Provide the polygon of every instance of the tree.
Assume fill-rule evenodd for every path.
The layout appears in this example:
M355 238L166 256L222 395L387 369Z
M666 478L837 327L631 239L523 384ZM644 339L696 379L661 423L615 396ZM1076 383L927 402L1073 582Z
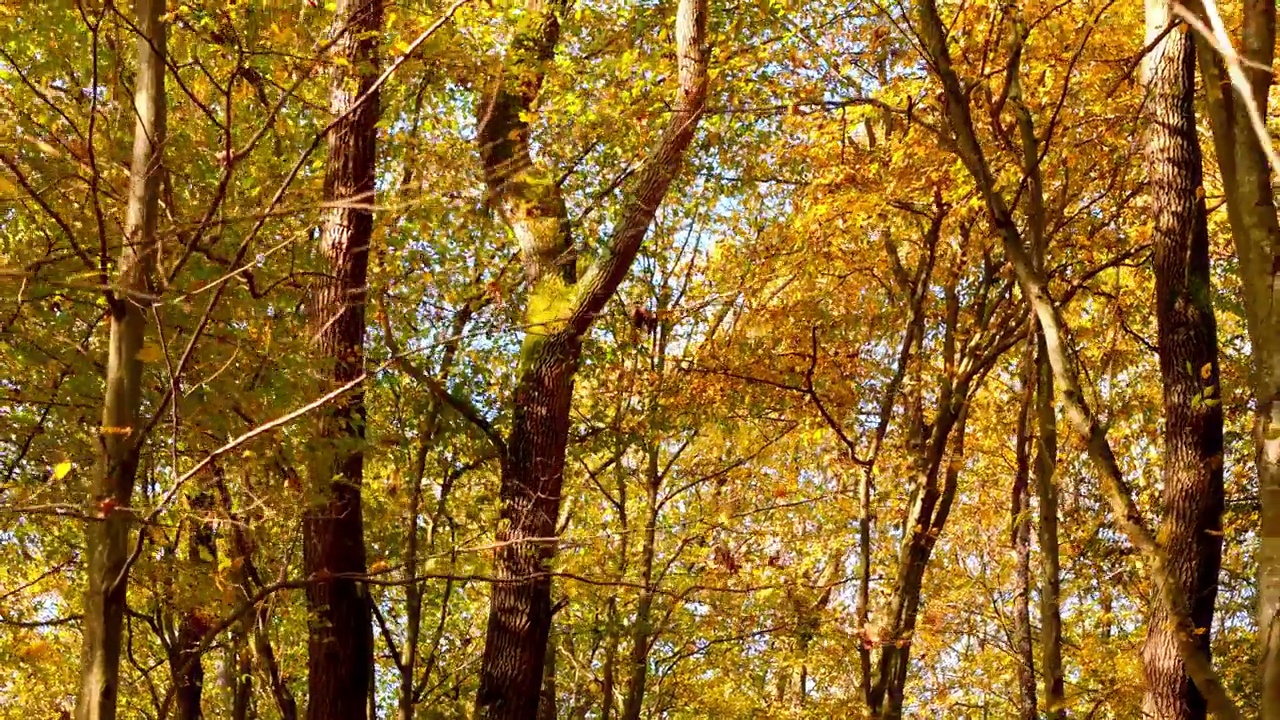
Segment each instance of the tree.
M1235 717L1239 714L1198 643L1186 593L1175 579L1168 554L1155 538L1133 500L1106 435L1086 403L1059 310L1048 294L1043 274L1036 269L1010 213L1008 203L1000 193L975 132L967 98L952 64L943 23L934 0L923 0L916 5L920 31L929 60L942 85L946 112L960 157L978 187L986 205L993 230L1000 235L1005 252L1016 273L1024 295L1039 323L1053 371L1054 382L1074 431L1088 449L1089 456L1101 478L1109 504L1122 529L1153 565L1153 574L1164 608L1175 625L1173 634L1181 660L1214 713L1224 717Z
M1187 28L1168 29L1175 19L1168 3L1148 3L1146 24L1149 41L1154 47L1145 60L1144 81L1149 91L1146 147L1153 226L1158 342L1164 399L1163 541L1172 562L1173 580L1181 584L1188 600L1199 647L1207 656L1221 556L1223 439L1216 327L1212 304L1209 245L1200 154L1193 106L1195 61L1193 38ZM1147 688L1143 711L1153 716L1172 718L1204 718L1205 702L1187 674L1167 608L1156 607L1148 624L1148 636L1143 655Z
M337 61L332 82L330 109L336 118L329 135L324 197L332 204L320 234L320 252L327 264L311 291L308 309L324 389L345 388L351 391L319 414L314 437L326 446L316 448L308 466L313 493L304 518L304 567L314 581L306 586L311 615L308 643L308 719L365 718L373 671L369 589L357 578L367 572L361 494L363 478L366 413L362 391L369 255L372 241L378 111L378 38L383 23L381 0L350 0L337 6L333 55Z
M1206 36L1197 34L1198 59L1236 254L1253 360L1251 386L1253 391L1255 460L1261 508L1261 552L1258 563L1258 622L1261 653L1262 717L1271 720L1280 716L1280 626L1275 619L1280 610L1280 505L1275 497L1280 487L1280 345L1280 316L1275 309L1280 301L1280 230L1272 188L1272 167L1253 117L1266 117L1274 56L1276 9L1273 3L1250 0L1243 4L1240 59L1223 60L1222 51L1235 51ZM1206 32L1215 25L1206 3L1196 2L1189 7ZM1225 30L1215 38L1227 38Z
M518 240L529 288L511 429L505 440L493 437L502 457L501 518L497 541L497 582L493 589L476 710L485 718L534 718L537 708L551 617L549 563L554 556L554 540L561 499L573 386L584 334L627 273L661 201L677 173L702 113L707 91L706 0L681 0L675 18L678 89L673 116L655 151L637 177L604 253L579 280L570 222L556 181L530 157L530 128L528 120L558 41L563 4L534 0L516 28L501 69L477 108L477 140L487 183L498 209Z
M144 434L140 410L147 320L143 303L151 290L158 246L157 225L166 128L165 65L166 32L164 0L138 0L135 9L137 28L136 48L138 63L133 104L136 116L124 234L114 285L106 289L109 312L109 352L105 379L98 463L89 501L100 513L86 525L85 551L89 559L79 694L76 705L77 720L111 720L116 717L123 626L130 565L136 557L129 545L132 498ZM106 286L106 265L100 269L101 282Z

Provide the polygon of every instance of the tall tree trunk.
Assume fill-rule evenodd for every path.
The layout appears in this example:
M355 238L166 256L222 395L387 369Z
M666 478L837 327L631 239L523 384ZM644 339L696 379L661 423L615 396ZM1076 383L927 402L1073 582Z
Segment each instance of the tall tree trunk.
M1048 720L1059 720L1065 716L1064 681L1062 659L1062 628L1060 608L1060 573L1057 488L1054 475L1057 461L1057 433L1052 369L1044 340L1037 338L1034 371L1036 432L1035 476L1038 505L1038 536L1041 558L1041 581L1040 604L1044 711ZM1015 112L1023 154L1022 167L1029 184L1025 200L1031 266L1038 272L1044 272L1048 241L1043 179L1041 169L1042 157L1041 146L1030 111L1024 101L1019 74L1015 73L1009 84L1009 100ZM1013 15L1014 52L1020 54L1029 30L1019 11ZM1032 320L1032 335L1038 335L1039 320Z
M1221 554L1221 516L1223 509L1223 417L1219 398L1216 325L1211 301L1209 243L1194 106L1195 50L1189 28L1176 28L1159 39L1174 18L1169 0L1146 0L1146 32L1149 43L1159 40L1145 58L1144 79L1147 89L1146 159L1154 224L1156 305L1159 355L1164 399L1163 536L1174 574L1189 599L1199 645L1207 656ZM1151 614L1143 656L1145 678L1144 713L1167 720L1196 720L1206 717L1206 702L1186 673L1166 609L1157 603Z
M203 663L199 651L210 621L199 608L191 608L182 612L176 639L169 651L169 661L173 678L176 713L177 720L199 720L203 717L201 707L204 673ZM203 572L212 577L216 567L216 539L214 520L209 517L214 507L212 494L207 491L202 491L193 497L191 507L203 517L189 519L186 559L195 572Z
M649 448L646 478L646 511L640 559L641 587L631 634L631 649L628 662L629 678L621 716L621 720L640 720L648 676L649 656L652 635L653 571L655 556L657 520L660 509L658 494L662 479L658 464L659 460L657 445Z
M954 401L946 391L941 401L945 405L932 424L933 432L928 440L923 439L917 462L920 488L906 526L907 532L901 549L895 593L885 617L885 636L882 642L875 683L872 689L872 714L881 720L901 720L909 667L910 651L920 605L924 578L932 550L945 527L958 486L958 476L964 451L964 438L968 404L967 387L961 387ZM942 463L950 455L940 488L937 482ZM955 448L947 452L953 441ZM923 429L923 423L917 423L919 429Z
M249 720L253 693L252 658L249 650L247 633L243 627L233 632L232 641L228 651L228 662L233 662L236 667L236 676L231 689L231 720Z
M103 517L87 526L88 587L84 602L83 638L76 720L113 720L116 716L123 621L126 600L130 513L111 509L130 506L142 440L138 417L144 363L138 356L143 346L146 322L143 309L133 298L113 294L107 298L110 311L109 343L98 466L91 487L90 503ZM138 64L134 102L136 119L125 230L117 272L117 286L124 291L148 291L159 247L156 236L162 148L166 138L165 55L166 47L165 0L137 0L135 9L138 34L136 45Z
M1034 474L1038 506L1037 528L1040 554L1040 639L1043 709L1046 720L1060 720L1065 717L1065 689L1062 653L1061 586L1058 522L1058 492L1055 476L1057 461L1057 427L1052 370L1043 338L1036 333L1036 369L1035 374L1037 430Z
M1034 720L1038 719L1033 636L1030 613L1031 571L1030 565L1031 535L1031 516L1029 504L1031 426L1030 415L1035 401L1034 340L1027 343L1027 352L1023 359L1022 381L1024 394L1018 418L1016 440L1016 466L1011 505L1012 543L1015 557L1012 644L1018 665L1018 715L1023 720Z
M600 720L610 720L615 709L618 646L621 638L621 622L617 594L612 594L608 599L606 606L606 626L601 677L601 703ZM618 558L615 575L619 582L625 580L628 568L630 551L630 528L627 507L627 473L620 462L615 462L613 467L616 480L619 543ZM620 440L617 457L619 461L626 450L625 445Z
M706 0L679 0L675 32L679 87L670 123L627 196L605 253L579 279L566 207L552 173L534 163L529 150L531 114L559 36L564 0L529 0L498 74L477 108L477 143L488 187L498 209L518 240L530 287L510 434L504 442L484 421L478 422L502 454L496 582L493 586L476 706L480 720L535 720L551 621L549 566L554 556L574 379L583 335L626 276L661 202L679 170L703 109L707 89Z
M363 575L366 571L361 498L364 458L365 410L361 383L351 392L339 398L318 416L310 473L312 497L304 518L304 568L315 581L306 586L311 616L308 641L308 719L313 720L364 720L372 666L372 628L366 585L343 575ZM357 380L363 373L368 257L373 225L378 97L371 89L378 73L377 43L382 24L382 0L338 0L335 27L342 35L334 45L334 55L346 61L335 65L330 92L331 112L340 119L329 135L325 190L325 200L341 204L327 211L321 238L321 253L326 262L325 275L311 288L310 307L317 362L323 366L325 390Z
M1262 719L1280 719L1280 223L1277 219L1271 168L1260 140L1252 126L1243 96L1234 90L1223 60L1209 41L1197 35L1198 58L1237 258L1253 360L1252 379L1255 410L1255 458L1261 500L1261 545L1258 560L1258 623L1261 646ZM1263 118L1267 116L1276 31L1276 8L1274 0L1243 0L1241 53L1244 61L1242 69L1254 104ZM1190 4L1202 21L1208 18L1200 2Z
M544 674L538 704L537 720L556 720L558 711L557 704L556 671L556 653L554 635L549 635L548 643L547 656L544 666Z

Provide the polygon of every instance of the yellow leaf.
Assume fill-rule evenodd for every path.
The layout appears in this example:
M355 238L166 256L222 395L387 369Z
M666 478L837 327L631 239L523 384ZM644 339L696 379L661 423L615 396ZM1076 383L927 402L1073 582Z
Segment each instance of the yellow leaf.
M163 357L163 352L158 346L152 343L145 343L141 349L137 352L136 357L139 361L146 363L158 361Z
M60 480L67 476L73 466L72 462L68 460L65 460L56 464L53 469L53 480Z
M1211 378L1212 374L1212 363L1205 363L1200 370L1200 374L1203 380L1207 380Z

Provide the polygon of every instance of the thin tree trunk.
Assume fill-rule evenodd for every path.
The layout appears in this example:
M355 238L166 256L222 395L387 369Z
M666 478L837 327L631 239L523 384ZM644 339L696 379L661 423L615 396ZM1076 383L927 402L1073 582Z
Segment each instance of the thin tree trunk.
M91 489L90 503L104 518L87 524L86 553L88 560L88 587L84 602L83 638L76 720L115 720L119 685L119 668L127 583L128 539L131 513L111 509L130 506L142 440L138 417L144 364L138 356L143 347L146 322L143 309L133 298L109 295L110 322L108 359L103 407L101 449ZM148 291L158 249L156 232L163 146L166 137L165 56L166 43L165 0L136 0L138 66L134 102L136 118L125 231L117 273L117 286L126 291Z
M1280 719L1280 223L1277 219L1272 179L1273 170L1251 123L1243 98L1234 91L1222 58L1207 40L1197 34L1198 58L1237 257L1250 343L1253 355L1252 377L1255 417L1255 458L1261 502L1261 544L1258 559L1258 622L1261 650L1262 720ZM1275 0L1243 0L1241 53L1251 97L1262 117L1266 118L1271 84L1276 28ZM1191 2L1192 10L1203 20L1208 17L1200 2Z
M259 659L266 674L282 720L297 720L297 703L282 675L269 637L270 605L262 602L257 610L238 624L237 631L238 642L243 643L240 662L248 662L243 675L247 675L252 665L252 655ZM242 600L246 601L256 595L256 589L264 585L253 559L254 546L245 521L235 510L222 466L215 462L212 466L214 485L231 529L232 567L240 567L235 573L236 583L240 589ZM246 681L245 693L250 692L251 685Z
M1060 607L1060 565L1058 531L1058 501L1055 474L1057 459L1057 433L1052 368L1043 339L1037 339L1034 372L1037 446L1035 458L1035 474L1038 505L1038 536L1041 558L1040 612L1044 710L1047 720L1061 720L1065 715L1065 695L1062 654L1062 627ZM1023 170L1028 180L1026 197L1027 233L1030 249L1030 263L1037 272L1044 272L1047 251L1046 210L1041 169L1042 154L1033 119L1022 95L1020 77L1016 72L1009 84L1009 100L1014 109L1021 141ZM1018 12L1013 19L1014 52L1019 53L1030 31ZM1032 333L1036 336L1040 321L1032 319Z
M234 632L232 644L228 651L229 656L228 662L234 662L236 667L236 678L232 685L231 712L231 720L249 720L251 713L251 706L253 686L252 665L252 659L248 646L248 639L246 631L242 628Z
M617 594L611 594L607 602L606 613L606 635L604 641L604 657L602 669L600 720L610 720L614 710L616 690L617 654L621 631L621 619L619 615ZM619 581L625 580L629 561L630 537L629 517L627 509L626 475L619 461L613 466L617 480L617 505L620 541L617 566L615 574ZM625 447L619 447L619 459L625 451Z
M364 720L373 667L371 622L367 587L356 580L331 576L366 573L361 496L364 460L365 412L362 386L323 410L318 419L310 469L313 498L304 517L304 568L317 581L307 584L307 599L311 614L308 643L308 719L313 720ZM340 120L329 135L324 198L343 205L330 209L323 226L320 251L326 263L324 278L313 285L309 306L317 360L323 364L325 389L353 381L362 375L369 246L372 238L378 96L370 90L377 76L377 39L382 27L382 0L338 0L335 27L342 35L332 51L346 62L335 66L330 93L331 110Z
M1169 31L1146 56L1144 70L1148 118L1145 154L1154 219L1156 306L1160 362L1164 400L1163 534L1174 577L1189 598L1198 643L1207 657L1210 651L1210 635L1221 555L1221 516L1223 509L1223 417L1219 398L1216 325L1211 301L1209 243L1194 106L1195 51L1191 31L1184 27ZM1199 720L1206 716L1206 702L1187 674L1166 608L1157 604L1151 614L1143 656L1145 681L1144 713L1167 720ZM1175 18L1168 0L1146 0L1146 32L1149 43L1157 40Z
M555 637L549 634L547 654L547 658L544 664L544 674L538 704L537 720L556 720L557 716L556 659Z
M1016 466L1011 505L1012 541L1015 556L1012 643L1018 664L1018 715L1023 720L1038 720L1033 635L1030 613L1031 572L1030 563L1031 516L1029 502L1031 432L1030 427L1030 414L1035 401L1034 340L1030 340L1023 361L1022 381L1024 394L1017 423L1016 448Z
M646 477L646 511L640 559L641 586L631 637L631 650L628 662L629 676L621 720L640 720L648 676L648 659L652 634L653 572L655 557L657 517L660 511L658 494L662 480L658 465L658 448L654 446L649 449Z
M1043 710L1046 720L1060 720L1065 717L1065 689L1062 653L1061 586L1058 522L1058 492L1055 477L1057 461L1057 425L1052 374L1044 339L1036 332L1036 369L1035 373L1037 429L1036 433L1035 476L1038 507L1038 538L1040 554L1040 631Z
M201 707L204 673L203 663L199 652L209 621L197 607L182 612L176 639L170 650L169 661L173 678L176 715L177 720L199 720L203 717ZM192 499L192 509L206 517L192 518L189 523L186 553L188 561L197 573L203 572L210 576L214 575L216 564L216 538L213 521L207 517L213 510L213 499L210 493L202 491Z
M932 550L945 527L958 485L958 476L964 451L964 439L968 403L966 386L958 390L959 398L953 401L961 404L958 410L951 407L952 399L945 396L941 401L946 405L936 420L930 437L917 460L920 486L902 548L894 597L886 616L885 632L877 669L877 678L872 691L872 714L882 720L898 720L902 718L911 647L919 609L925 573ZM938 487L937 481L942 461L950 454L951 458L947 465L942 486ZM953 450L947 451L953 426L955 430Z
M499 449L503 459L499 495L501 507L495 574L475 712L481 720L535 720L551 622L549 567L554 557L574 380L582 338L628 272L662 200L679 170L703 109L707 89L706 0L679 0L675 31L679 86L673 112L657 148L635 180L604 253L580 279L565 202L550 172L534 163L529 150L531 114L548 64L554 58L563 0L528 0L497 78L477 107L477 142L487 184L500 212L518 240L530 287L510 434L505 441L475 413L468 413Z

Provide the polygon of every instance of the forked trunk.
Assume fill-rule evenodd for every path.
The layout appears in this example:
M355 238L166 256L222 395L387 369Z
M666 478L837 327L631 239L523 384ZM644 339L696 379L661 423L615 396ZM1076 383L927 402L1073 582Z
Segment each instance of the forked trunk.
M528 0L498 73L477 107L477 144L487 184L497 208L519 242L529 290L510 432L505 442L490 427L482 427L501 453L500 522L491 603L475 711L480 720L536 720L551 620L551 563L554 557L574 380L584 334L627 274L661 202L679 170L701 114L707 91L706 0L680 0L675 27L679 87L669 126L630 190L604 254L579 278L566 205L552 174L532 161L530 119L559 38L563 0Z

